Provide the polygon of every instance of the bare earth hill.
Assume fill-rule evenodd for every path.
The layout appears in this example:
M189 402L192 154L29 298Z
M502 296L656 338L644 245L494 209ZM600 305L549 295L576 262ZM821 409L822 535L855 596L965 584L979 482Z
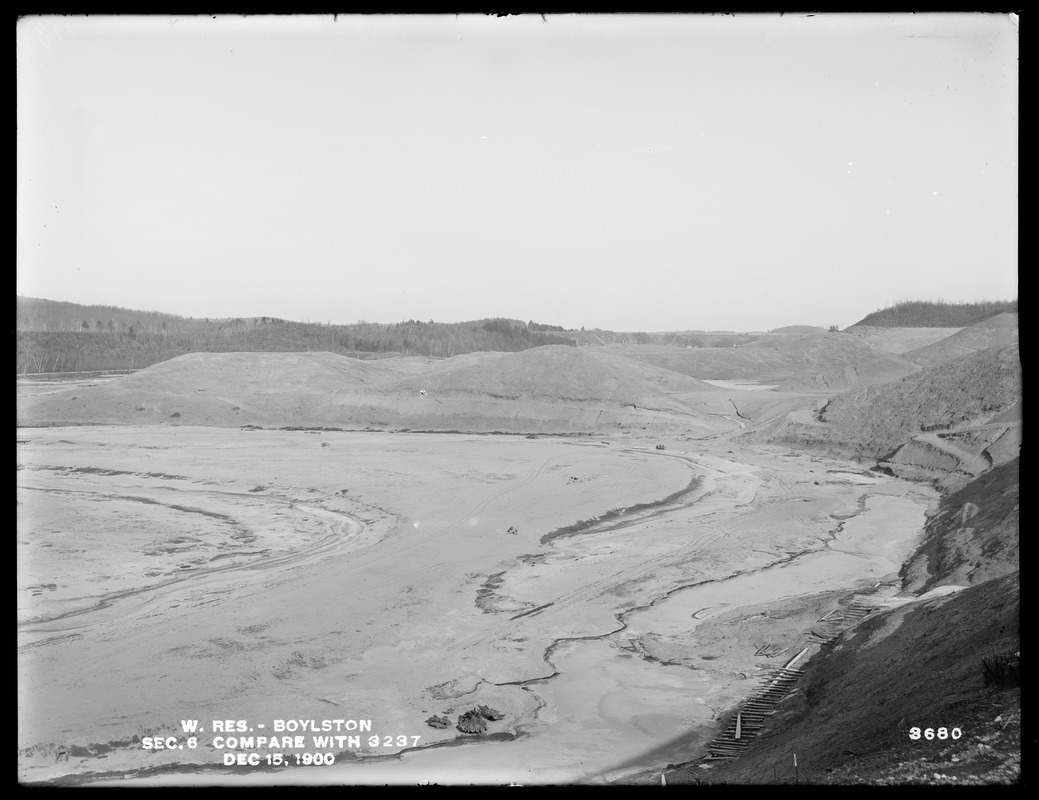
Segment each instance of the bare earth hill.
M185 424L222 426L372 428L522 432L585 432L629 426L695 429L707 432L732 428L737 425L688 406L664 392L707 393L718 391L705 383L609 353L596 353L563 346L548 346L515 353L473 353L439 361L422 358L363 361L329 353L197 353L175 358L105 384L39 396L18 408L19 424Z
M548 346L502 356L498 354L473 354L464 361L450 360L420 375L385 386L388 391L416 391L462 393L513 399L524 397L548 398L572 401L612 401L617 403L682 412L687 409L672 401L664 392L718 391L715 387L695 379L598 349L579 349L562 346Z
M814 334L827 332L826 328L821 326L803 325L790 325L776 328L769 331L772 334Z
M1017 341L1017 301L970 304L955 304L920 302L904 302L872 314L842 331L845 335L854 337L882 350L903 355L908 359L923 366L932 366L987 348L1009 346Z
M842 331L843 335L854 337L878 349L901 355L927 346L948 338L959 332L963 328L947 327L888 327L855 325Z
M1015 457L1019 425L1015 421L993 422L1021 399L1020 349L1016 346L986 351L935 367L890 383L854 390L834 397L817 416L805 410L793 412L774 424L749 435L753 438L799 446L818 447L858 459L882 460L905 467L976 475L995 464Z
M325 353L194 353L171 359L101 385L68 390L39 398L18 409L19 419L31 424L89 423L106 424L154 424L168 421L172 422L221 425L266 424L295 407L299 412L307 400L398 377L388 361L366 361Z
M948 337L905 353L906 358L925 367L935 366L986 349L1008 347L1018 342L1018 314L1007 312L984 320L962 329Z
M647 345L643 346L619 345L608 348L622 355L703 380L756 380L790 390L841 390L865 384L889 381L914 373L919 367L900 356L874 348L865 343L838 333L786 334L765 335L745 345L727 348L685 348Z

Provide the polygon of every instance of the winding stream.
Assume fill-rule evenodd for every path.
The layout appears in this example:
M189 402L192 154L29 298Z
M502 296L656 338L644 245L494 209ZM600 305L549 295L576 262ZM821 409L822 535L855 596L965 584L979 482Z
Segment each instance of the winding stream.
M619 615L615 629L597 635L556 640L544 657L551 674L517 684L538 697L541 704L535 723L521 726L515 739L465 742L465 747L424 746L392 756L346 761L318 770L293 770L233 775L216 769L140 777L136 782L147 784L253 784L520 783L576 783L697 757L716 726L716 708L734 700L732 686L721 686L709 671L664 664L638 656L637 639L644 634L680 641L705 620L736 608L848 587L895 573L923 526L928 500L923 490L886 494L881 479L862 482L857 511L841 520L829 540L812 549L773 559L772 563L672 591L648 606L631 609ZM656 508L632 507L630 521L624 513L588 523L587 530L611 531L640 525L678 512L703 498L703 490L690 499L695 482Z

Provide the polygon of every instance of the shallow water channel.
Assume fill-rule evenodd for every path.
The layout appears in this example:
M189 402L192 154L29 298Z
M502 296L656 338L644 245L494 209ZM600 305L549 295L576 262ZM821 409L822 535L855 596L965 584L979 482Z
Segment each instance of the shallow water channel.
M702 621L736 608L849 587L896 573L923 526L927 501L925 493L887 494L867 493L860 513L845 520L823 547L775 564L679 590L651 606L621 615L627 625L617 632L595 637L557 641L547 659L558 673L550 678L531 681L523 686L544 701L535 726L513 741L464 742L462 746L442 746L406 751L398 755L306 770L241 775L169 775L135 781L150 784L224 783L247 784L417 784L422 783L527 784L597 782L631 772L697 757L717 726L714 709L742 700L732 682L723 685L708 671L658 663L633 654L632 643L649 632L659 639L684 640Z

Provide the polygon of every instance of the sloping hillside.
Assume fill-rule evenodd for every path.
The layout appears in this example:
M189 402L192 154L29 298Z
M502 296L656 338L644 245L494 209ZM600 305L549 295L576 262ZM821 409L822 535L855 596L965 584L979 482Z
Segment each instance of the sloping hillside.
M314 424L295 421L306 405L320 398L398 377L397 360L364 361L328 353L192 353L163 362L103 384L48 394L28 402L18 409L19 424L155 424L159 423L234 426L247 424L267 425L284 418L283 425Z
M912 557L907 560L901 572L905 589L923 593L938 586L953 585L973 585L1004 575L1018 573L1020 568L1019 459L1015 459L995 468L943 499L937 512L928 519L923 540Z
M18 374L143 368L184 354L202 352L324 352L363 357L394 355L448 357L456 354L489 350L510 352L552 344L576 346L576 340L559 326L499 318L449 323L409 320L392 324L361 322L350 325L288 321L272 317L202 319L106 306L89 306L18 296L16 306L16 365Z
M767 332L771 334L814 334L827 332L826 328L821 326L803 325L790 325L776 328Z
M901 570L902 590L898 595L874 601L875 610L824 646L805 664L805 673L740 756L729 761L699 760L665 770L667 784L908 784L951 785L1008 784L1020 779L1021 759L1019 492L1018 462L1016 458L945 496L928 520L924 536ZM635 775L624 783L657 784L659 772ZM1007 670L988 675L982 659L997 657ZM935 736L913 735L913 728L945 731ZM863 598L876 589L860 589Z
M1006 347L1018 342L1018 315L1016 311L1000 313L973 323L966 327L906 327L855 325L845 330L843 334L855 337L877 348L902 355L908 360L924 367L935 366L985 349Z
M986 685L981 658L1020 649L1020 587L1017 575L1008 575L962 591L936 594L870 615L809 661L796 693L786 700L746 754L705 771L696 764L668 772L668 783L794 783L793 755L797 753L801 783L912 783L945 785L1013 782L1020 774L1020 688ZM960 738L910 738L912 728L959 728Z
M523 432L590 432L629 427L716 432L739 427L737 422L693 408L670 396L667 391L703 394L718 391L698 381L608 353L598 354L563 346L548 346L518 353L473 353L441 361L419 358L363 361L327 353L234 353L186 355L104 384L40 395L18 408L19 425L90 424L160 424L232 426L367 428Z
M896 355L878 350L862 342L838 333L762 335L754 341L738 347L722 348L688 348L653 346L615 346L608 349L628 357L703 380L757 380L789 390L805 389L838 390L866 384L893 380L918 370L916 365Z
M858 322L854 326L900 327L964 327L1005 312L1017 312L1017 301L985 301L974 303L950 303L942 301L922 301L906 300L869 314Z
M390 380L403 372L399 365L406 361L422 364L425 359L396 359L362 360L325 352L291 353L261 352L241 353L190 353L127 376L119 381L118 388L127 393L154 391L193 392L200 388L209 391L222 385L250 395L284 391L295 388L304 391L331 391Z
M860 459L881 459L893 457L912 437L922 437L919 447L941 454L949 463L944 465L936 461L932 466L940 471L958 469L960 463L983 457L1015 422L1001 423L984 432L967 430L987 424L1021 399L1021 372L1019 348L1014 346L1000 350L984 351L886 384L870 386L834 397L817 416L804 412L795 412L776 424L751 434L751 438L802 446L813 446ZM983 465L987 468L995 462L991 460ZM967 470L967 474L977 474L978 470Z
M843 394L833 399L820 414L821 421L835 426L855 440L866 443L879 457L896 448L910 436L923 431L949 430L968 422L987 421L1019 400L1021 396L1020 348L1014 346L1000 350L983 352L933 368L895 382Z
M774 377L782 389L842 389L867 384L889 381L916 371L914 366L897 355L881 351L836 333L814 335L763 337L745 346L742 350L754 354L768 363L783 363L783 372L773 372Z
M755 747L736 761L709 771L684 769L671 776L671 783L707 778L711 782L768 783L777 775L792 783L792 755L798 753L802 783L915 783L944 785L1012 782L1020 773L1020 690L1011 679L1003 686L986 681L981 659L1020 651L1019 474L1016 458L945 497L928 521L924 538L902 569L903 597L887 602L893 607L870 615L809 661L798 692L782 705ZM910 739L910 728L961 728L961 739Z
M718 331L686 331L647 333L643 331L629 332L595 329L566 332L567 337L573 339L579 347L595 347L611 345L661 345L699 348L704 347L730 347L747 343L754 340L759 334L754 334Z
M1003 313L976 323L934 343L904 353L906 358L925 367L935 366L986 349L1008 347L1018 342L1018 313Z
M566 401L610 401L620 404L684 411L684 406L671 400L663 391L717 391L714 387L686 376L627 359L614 353L557 346L548 346L507 355L485 354L455 363L446 362L420 376L386 385L386 391L425 391L438 394L461 393L511 399L524 398L547 398Z
M856 325L845 329L842 334L859 339L875 348L900 355L922 348L948 338L963 329L956 327L889 327Z

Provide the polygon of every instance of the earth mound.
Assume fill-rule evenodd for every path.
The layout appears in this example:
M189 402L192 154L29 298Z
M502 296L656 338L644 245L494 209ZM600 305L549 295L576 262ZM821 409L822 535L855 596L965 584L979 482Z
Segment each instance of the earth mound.
M192 353L165 361L101 385L73 389L40 397L18 408L19 424L159 424L165 422L224 426L286 424L308 424L305 412L294 419L284 412L294 405L301 408L323 396L384 382L406 373L392 360L364 361L328 353L230 353Z
M355 403L378 410L375 416L393 426L419 430L463 430L473 432L561 433L602 431L634 426L668 430L681 429L707 433L738 427L736 422L724 419L695 403L686 403L676 395L717 394L717 388L681 374L624 357L601 348L578 348L550 345L512 353L475 353L439 362L426 371L362 389Z
M764 335L744 345L727 348L684 348L665 346L610 346L607 350L666 369L703 380L755 380L768 384L777 384L781 390L839 390L861 385L889 381L911 374L919 369L917 365L897 355L877 349L857 339L836 332L813 334L780 334Z
M900 355L922 348L948 338L963 329L955 327L890 327L857 325L844 329L843 334L857 338L880 350Z
M231 352L227 353L189 353L126 376L119 384L124 391L169 390L178 386L200 388L222 383L248 394L274 393L298 388L303 391L332 391L386 381L403 373L402 362L422 359L395 359L361 360L326 352L286 353L281 352Z
M800 334L823 333L828 330L822 326L802 325L789 325L772 329L767 333L774 334Z
M857 459L873 459L940 472L960 471L971 477L1016 455L1013 443L1020 430L1016 421L992 422L1021 399L1020 349L1016 345L1005 349L985 351L888 383L854 390L834 397L817 415L797 410L771 426L749 434L750 438L818 448ZM912 452L930 453L917 463L913 461Z
M962 329L948 337L905 353L906 358L925 367L936 366L985 349L1008 347L1018 342L1018 313L1003 313Z
M622 405L671 410L680 413L689 410L663 392L716 391L715 387L691 378L607 352L563 346L545 346L508 354L473 354L464 360L444 362L426 373L382 386L379 391L426 392L430 394L467 394L509 399L534 398L574 402L591 401L595 402L610 401Z
M23 402L18 410L18 425L92 424L207 425L230 427L319 427L533 433L593 432L626 427L718 431L738 427L735 423L685 404L670 393L704 393L718 390L694 379L608 353L594 353L565 346L549 346L513 353L472 353L439 362L421 357L364 361L328 353L198 353L176 358L103 384L42 395Z

